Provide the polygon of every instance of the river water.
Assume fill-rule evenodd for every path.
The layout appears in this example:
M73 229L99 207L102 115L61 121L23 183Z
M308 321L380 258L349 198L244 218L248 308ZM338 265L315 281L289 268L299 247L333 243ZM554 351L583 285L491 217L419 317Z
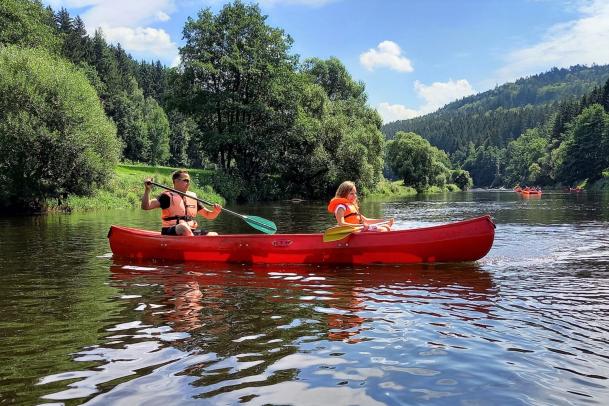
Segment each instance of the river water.
M457 193L419 197L393 202L362 204L366 216L395 216L398 230L491 214L497 225L495 243L489 254L477 263L432 265L343 267L220 265L184 263L128 263L112 259L106 237L110 224L156 229L159 213L136 210L1 219L0 254L0 404L88 404L139 405L198 404L395 405L399 404L518 405L609 404L609 195L546 193L540 198L524 199L511 191ZM236 211L274 219L281 232L318 232L333 224L322 203L281 202L262 206L231 206ZM243 221L223 214L207 227L222 233L251 232Z

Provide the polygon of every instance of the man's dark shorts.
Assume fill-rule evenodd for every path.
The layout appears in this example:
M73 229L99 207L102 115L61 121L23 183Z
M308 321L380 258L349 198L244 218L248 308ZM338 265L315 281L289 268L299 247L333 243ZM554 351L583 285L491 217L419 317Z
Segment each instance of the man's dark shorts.
M161 233L162 235L173 236L177 236L176 230L176 226L172 226L170 227L165 227L161 229ZM208 230L204 230L196 229L198 230L193 230L194 235L197 236L203 236L207 235L209 231Z

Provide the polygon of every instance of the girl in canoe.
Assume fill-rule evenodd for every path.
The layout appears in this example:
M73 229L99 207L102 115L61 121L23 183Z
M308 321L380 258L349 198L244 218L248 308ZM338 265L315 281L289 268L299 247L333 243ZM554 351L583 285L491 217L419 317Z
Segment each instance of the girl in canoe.
M328 206L328 211L334 215L339 226L356 225L363 225L363 231L390 231L394 221L393 217L389 220L381 219L373 219L367 218L360 213L358 203L356 185L351 181L344 181L338 188L334 198L332 198Z

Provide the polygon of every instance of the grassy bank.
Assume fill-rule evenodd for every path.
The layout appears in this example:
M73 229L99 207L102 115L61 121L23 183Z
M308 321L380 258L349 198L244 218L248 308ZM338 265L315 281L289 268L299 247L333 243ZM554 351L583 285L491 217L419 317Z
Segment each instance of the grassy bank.
M54 202L49 203L49 211L90 211L135 208L139 207L144 188L143 183L144 178L152 177L157 183L172 186L171 174L178 168L164 167L154 167L136 164L123 164L116 166L114 176L108 184L95 192L92 196L71 196L61 204ZM366 194L365 198L369 200L390 200L417 195L415 188L405 186L401 180L397 181L382 180L373 191ZM188 169L193 180L190 190L194 191L200 197L206 200L226 204L226 200L211 187L214 171L199 169ZM436 193L446 191L436 187L427 190L427 193ZM155 196L162 191L156 187L151 196ZM449 185L446 189L450 191L453 185Z
M402 180L395 181L391 181L383 179L377 186L374 191L373 191L365 195L365 200L386 200L399 198L416 195L417 193L414 188L405 186Z
M135 208L140 206L141 197L144 190L143 180L148 177L152 177L158 183L172 187L171 173L177 169L168 167L153 167L141 165L129 165L125 164L116 166L114 176L108 185L98 190L91 196L84 197L78 196L71 196L60 205L55 203L49 205L49 209L53 211L86 211L116 209ZM225 204L224 198L217 194L210 185L213 171L198 169L188 169L193 181L190 189L203 199L221 204ZM151 196L155 196L162 191L156 187Z

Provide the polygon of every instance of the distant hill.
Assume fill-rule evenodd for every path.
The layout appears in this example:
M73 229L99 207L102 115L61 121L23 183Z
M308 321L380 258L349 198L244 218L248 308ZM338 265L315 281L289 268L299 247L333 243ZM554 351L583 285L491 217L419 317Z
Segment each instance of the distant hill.
M434 145L450 153L460 150L464 152L469 144L503 147L523 133L525 129L538 126L548 119L559 101L580 98L597 86L601 86L609 77L609 65L589 66L576 65L567 69L554 68L547 72L520 79L511 83L507 83L490 90L455 101L432 113L416 118L389 123L383 126L382 130L387 139L393 139L397 131L414 132L424 137Z

